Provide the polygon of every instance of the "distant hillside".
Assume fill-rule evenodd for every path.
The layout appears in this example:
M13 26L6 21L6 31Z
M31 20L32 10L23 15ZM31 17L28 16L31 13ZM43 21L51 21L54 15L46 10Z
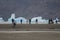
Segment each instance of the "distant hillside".
M9 18L12 12L13 14L13 12L16 13L16 17L17 17L21 16L27 18L27 19L38 16L42 16L44 18L52 18L50 17L55 18L56 17L60 18L60 0L0 0L0 16L4 17L4 18L6 21L8 17Z

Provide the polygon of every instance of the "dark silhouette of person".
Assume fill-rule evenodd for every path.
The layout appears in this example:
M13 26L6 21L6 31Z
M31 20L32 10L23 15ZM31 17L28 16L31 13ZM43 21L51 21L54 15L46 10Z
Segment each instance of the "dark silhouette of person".
M12 19L13 28L15 28L16 24L14 19Z
M50 18L48 22L50 25Z
M52 18L50 19L49 20L49 24L53 24L53 22Z
M38 23L38 19L36 19L36 23Z
M22 19L21 20L20 19L21 25L23 20Z
M29 19L29 24L31 24L31 19Z
M56 21L56 25L58 21L56 19L55 23Z

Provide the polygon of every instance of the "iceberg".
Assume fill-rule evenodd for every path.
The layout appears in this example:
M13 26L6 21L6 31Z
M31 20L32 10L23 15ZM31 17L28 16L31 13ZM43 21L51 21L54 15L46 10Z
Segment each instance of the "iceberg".
M26 19L23 17L19 17L15 19L16 23L21 23L21 19L22 20L22 24L26 24L27 23L27 19Z
M41 16L39 17L35 17L31 19L31 23L34 24L36 24L36 18L38 20L38 24L48 24L48 20L44 19L43 20Z

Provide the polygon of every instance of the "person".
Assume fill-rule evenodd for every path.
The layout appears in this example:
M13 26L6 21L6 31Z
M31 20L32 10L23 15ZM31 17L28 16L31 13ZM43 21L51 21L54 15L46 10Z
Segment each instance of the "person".
M22 18L20 21L22 25Z
M31 19L29 19L29 24L31 24Z
M38 19L36 19L36 24L38 21Z
M55 23L57 24L59 20L60 19L56 18Z
M56 21L56 25L58 21L56 19L55 23Z
M53 24L53 22L52 18L50 19L49 20L49 24Z
M50 18L48 22L50 25Z
M16 24L14 19L12 19L13 28L15 28Z

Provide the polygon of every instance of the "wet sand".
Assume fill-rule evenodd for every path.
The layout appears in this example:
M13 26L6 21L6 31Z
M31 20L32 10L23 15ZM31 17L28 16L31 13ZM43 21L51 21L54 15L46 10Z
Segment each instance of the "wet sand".
M0 31L0 40L60 40L60 32L25 32L13 33L1 33Z
M60 30L60 24L18 24L14 27L16 28L12 28L12 24L0 24L0 31L5 31L3 30L10 31L8 30L13 31L13 30L20 31L25 31L23 30L27 31L31 30L29 31L35 31L33 30L38 31L42 30L40 31L45 30L56 30L56 29Z

